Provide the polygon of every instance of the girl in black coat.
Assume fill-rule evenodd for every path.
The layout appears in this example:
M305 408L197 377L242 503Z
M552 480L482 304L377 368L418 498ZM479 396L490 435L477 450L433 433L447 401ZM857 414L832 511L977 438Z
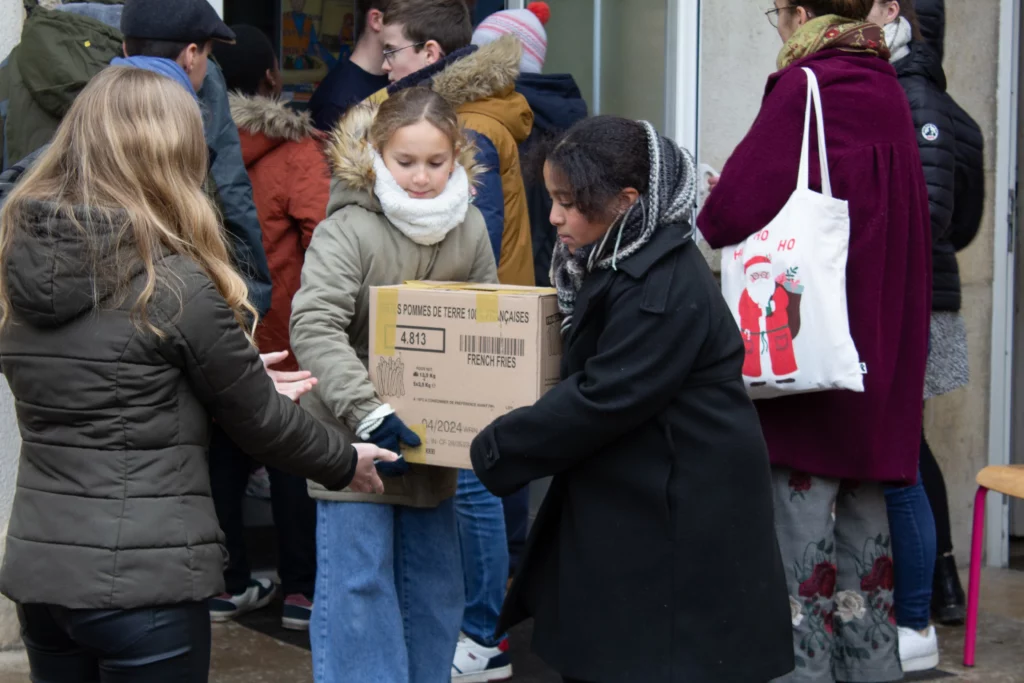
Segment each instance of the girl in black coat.
M567 679L600 683L754 682L771 680L793 669L792 618L774 527L769 462L757 415L740 379L744 350L738 329L694 240L691 222L696 175L691 157L647 124L608 116L584 120L569 130L547 155L543 178L554 203L550 218L560 237L551 268L564 320L563 380L534 405L499 418L473 441L472 462L481 481L497 495L506 495L536 479L555 475L503 610L500 631L533 616L535 651Z

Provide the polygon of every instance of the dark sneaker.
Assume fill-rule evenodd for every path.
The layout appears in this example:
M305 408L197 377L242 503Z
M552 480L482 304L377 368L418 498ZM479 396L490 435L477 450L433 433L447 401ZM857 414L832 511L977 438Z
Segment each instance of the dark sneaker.
M211 619L215 623L226 622L244 614L265 607L271 603L277 594L277 585L271 579L252 579L247 590L240 594L236 595L225 593L210 599L208 603Z
M300 593L286 596L283 609L281 623L283 628L290 630L301 631L305 631L309 629L309 624L312 613L313 603Z
M508 643L507 639L502 640L496 648L485 647L464 634L460 634L451 672L451 683L489 683L497 681L505 681L511 679L513 671L508 652Z

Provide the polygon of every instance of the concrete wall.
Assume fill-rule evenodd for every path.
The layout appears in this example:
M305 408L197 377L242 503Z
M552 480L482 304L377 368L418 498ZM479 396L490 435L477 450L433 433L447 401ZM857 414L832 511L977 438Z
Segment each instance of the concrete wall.
M0 562L3 558L4 546L2 541L6 536L17 473L20 442L14 411L13 400L5 379L0 384ZM0 0L0 61L6 58L19 39L23 17L22 0ZM0 595L0 650L21 646L17 620L13 604Z
M999 0L976 0L970 3L947 2L947 27L945 63L950 93L980 124L986 138L986 213L981 232L975 242L959 256L964 297L963 310L968 326L972 382L967 388L932 401L926 408L925 423L930 443L943 469L949 491L954 543L961 564L968 560L976 472L988 464L988 434L993 272L993 246L996 145L996 91L998 62Z
M964 294L964 314L968 324L972 381L969 387L930 402L924 414L929 441L945 474L949 491L954 543L961 564L968 560L975 473L988 464L987 439L989 404L989 368L992 307L995 135L999 0L977 0L970 3L948 2L945 66L952 96L979 121L986 138L987 212L980 236L960 257ZM745 2L741 12L734 2L702 2L702 43L700 159L720 170L736 144L743 138L757 113L767 76L773 71L781 40L764 16L760 5Z

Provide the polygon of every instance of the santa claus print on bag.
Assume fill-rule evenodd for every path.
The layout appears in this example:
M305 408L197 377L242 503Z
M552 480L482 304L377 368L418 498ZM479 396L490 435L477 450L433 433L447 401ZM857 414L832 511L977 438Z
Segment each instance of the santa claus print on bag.
M767 399L804 392L832 390L864 391L864 373L850 330L847 306L846 275L850 230L848 202L832 195L818 86L812 71L807 70L808 85L803 141L795 191L774 218L740 243L722 249L722 289L745 343L743 378L752 399ZM810 128L813 110L818 127L818 151L821 192L810 186Z
M757 381L763 376L763 359L767 359L774 381L780 384L796 381L791 377L799 371L793 341L799 331L799 310L802 288L796 280L797 267L788 268L776 277L773 272L773 263L770 255L756 255L745 262L746 289L741 294L738 307L740 325L746 348L743 376Z

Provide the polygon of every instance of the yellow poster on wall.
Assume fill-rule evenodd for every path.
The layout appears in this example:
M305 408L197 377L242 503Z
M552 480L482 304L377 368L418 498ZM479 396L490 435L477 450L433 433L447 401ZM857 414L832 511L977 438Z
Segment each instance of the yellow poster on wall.
M355 0L281 0L281 64L286 92L296 101L307 101L317 85L335 64L350 57L355 41Z

